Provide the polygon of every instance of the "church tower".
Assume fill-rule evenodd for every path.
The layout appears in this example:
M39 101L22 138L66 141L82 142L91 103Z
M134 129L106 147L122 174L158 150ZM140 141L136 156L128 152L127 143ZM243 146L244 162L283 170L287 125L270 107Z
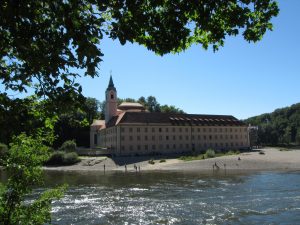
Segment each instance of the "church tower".
M117 92L112 79L112 76L110 76L109 84L107 88L105 93L106 97L105 115L105 123L107 124L112 117L117 115Z

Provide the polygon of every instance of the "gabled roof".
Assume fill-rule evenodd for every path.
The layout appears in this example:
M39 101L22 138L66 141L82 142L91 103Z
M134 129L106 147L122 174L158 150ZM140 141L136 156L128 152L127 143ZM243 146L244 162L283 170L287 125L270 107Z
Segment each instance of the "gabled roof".
M176 125L193 125L206 126L204 125L211 126L245 126L246 124L234 117L229 115L215 115L193 114L183 114L161 113L137 112L124 112L124 113L114 117L110 120L106 126L109 127L114 126L120 124L149 124L149 123L153 124Z

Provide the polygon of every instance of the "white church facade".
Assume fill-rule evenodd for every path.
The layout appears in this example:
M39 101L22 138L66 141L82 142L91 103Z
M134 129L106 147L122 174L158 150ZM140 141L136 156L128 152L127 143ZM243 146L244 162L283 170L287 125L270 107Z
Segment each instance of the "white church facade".
M206 149L211 148L216 150L243 149L249 148L249 139L248 128L246 124L232 116L226 115L181 114L167 113L155 113L146 111L144 107L138 103L127 103L125 102L118 106L117 103L117 91L113 82L112 77L110 77L109 85L105 93L106 98L105 115L105 120L95 120L90 128L90 144L91 148L106 148L112 155L139 155L184 153L205 151Z

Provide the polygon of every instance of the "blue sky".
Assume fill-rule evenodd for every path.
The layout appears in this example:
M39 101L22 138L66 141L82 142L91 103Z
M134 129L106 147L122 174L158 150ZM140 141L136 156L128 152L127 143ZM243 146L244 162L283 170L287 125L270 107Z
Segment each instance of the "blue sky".
M193 46L186 51L179 54L169 54L162 57L148 51L145 47L129 43L124 46L120 45L118 41L112 41L106 38L101 44L101 48L104 54L103 61L100 66L99 77L93 79L84 77L77 80L83 87L83 94L90 97L94 97L101 101L105 99L104 93L108 84L110 71L112 71L114 82L120 98L137 98L152 95L156 97L159 103L174 105L188 113L209 114L229 114L241 119L257 115L300 102L300 23L300 1L296 0L279 0L280 15L273 20L274 31L266 34L261 42L249 44L240 37L226 38L225 46L215 53L211 50L204 51L201 46Z
M121 46L118 41L104 40L101 48L105 55L100 66L100 76L94 79L84 78L80 79L84 95L97 98L99 100L104 100L104 92L108 83L110 70L112 70L114 82L120 98L136 98L152 95L162 104L170 104L180 108L189 113L214 114L229 114L241 119L272 111L277 108L288 106L295 103L300 102L300 24L300 1L293 0L279 1L280 13L273 21L275 31L266 33L262 41L255 44L246 42L240 37L227 38L225 46L215 53L211 50L204 51L200 46L194 46L186 51L179 54L170 54L160 57L149 51L145 47L134 44L128 44Z

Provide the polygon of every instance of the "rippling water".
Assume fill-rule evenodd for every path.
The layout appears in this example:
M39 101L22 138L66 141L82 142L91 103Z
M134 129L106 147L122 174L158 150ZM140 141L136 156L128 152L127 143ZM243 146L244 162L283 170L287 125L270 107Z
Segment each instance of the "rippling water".
M67 173L49 172L46 176L48 186L65 182L71 185L64 198L53 203L53 224L157 224L300 224L300 172L277 173L273 172L241 175L179 173L167 172L127 173L113 173L109 174L95 173Z

